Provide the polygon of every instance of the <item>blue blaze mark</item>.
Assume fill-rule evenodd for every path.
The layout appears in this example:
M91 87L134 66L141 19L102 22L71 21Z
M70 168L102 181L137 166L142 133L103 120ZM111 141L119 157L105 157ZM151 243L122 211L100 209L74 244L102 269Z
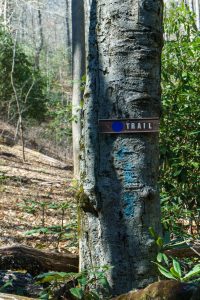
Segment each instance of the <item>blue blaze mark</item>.
M112 130L115 132L121 132L123 130L124 126L124 124L123 123L119 121L116 121L112 123Z
M135 177L132 171L127 171L125 170L124 172L124 176L125 184L130 184L135 182Z
M128 163L130 162L126 163L124 167L125 171L132 171L133 167L132 163Z
M125 157L125 155L128 151L125 147L124 148L120 150L115 154L115 158L120 161L123 161Z
M126 217L133 217L134 215L134 201L135 199L133 193L129 192L125 192L123 196L123 203L124 209L124 213Z
M127 162L124 166L123 176L124 178L124 184L128 186L131 184L135 183L136 179L136 177L134 173L134 168L132 164L132 163Z

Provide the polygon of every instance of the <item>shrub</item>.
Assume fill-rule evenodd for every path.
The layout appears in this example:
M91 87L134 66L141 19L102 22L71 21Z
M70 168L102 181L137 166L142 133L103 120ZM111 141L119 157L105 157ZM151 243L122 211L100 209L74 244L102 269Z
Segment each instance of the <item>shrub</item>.
M18 119L16 97L17 96L22 114L24 119L34 119L39 121L43 120L46 112L46 101L47 101L44 90L45 84L45 79L41 76L40 71L35 68L30 58L26 55L21 47L14 40L9 32L0 24L0 96L0 106L1 116L4 120L8 120L13 122Z
M190 226L190 233L198 232L199 228L199 204L198 199L199 189L197 184L199 171L198 154L198 147L199 125L198 120L200 107L199 103L200 87L200 36L195 24L195 15L183 3L179 5L172 3L165 14L164 24L165 36L166 37L162 57L162 85L163 93L162 97L163 107L163 116L161 124L161 172L160 177L162 208L163 212L163 223L165 227L171 230L177 235L184 232L184 228L176 225L178 223L187 221Z

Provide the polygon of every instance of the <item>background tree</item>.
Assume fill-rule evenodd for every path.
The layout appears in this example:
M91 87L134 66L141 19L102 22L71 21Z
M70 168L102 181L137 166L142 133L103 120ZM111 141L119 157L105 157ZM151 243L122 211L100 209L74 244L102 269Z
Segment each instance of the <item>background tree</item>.
M167 9L169 6L169 9L172 3L178 5L182 4L187 5L190 10L195 13L195 20L197 28L200 29L200 0L175 0L167 1L169 0L164 0L165 5L166 3Z
M80 190L79 197L81 226L80 239L80 259L82 268L88 268L96 266L109 265L113 266L109 278L113 294L119 294L135 288L142 287L155 279L155 273L151 262L154 258L156 253L153 240L149 236L149 225L160 233L160 206L157 186L158 168L158 134L133 134L103 135L98 132L98 119L160 117L160 61L162 42L162 1L126 1L122 3L118 1L93 0L90 5L89 24L87 82L84 101L84 130L81 148L83 152L81 177L83 185Z
M17 109L17 105L15 99L16 93L18 96L19 104L25 118L36 119L39 121L43 120L46 112L46 96L44 92L45 82L39 71L34 69L34 66L29 58L11 35L2 25L0 28L0 44L1 48L0 57L0 78L1 82L0 87L0 96L1 118L5 121L9 120L10 124L15 124L15 122L18 117L16 113Z
M28 128L25 134L28 139L35 140L36 144L43 144L42 149L45 149L53 155L62 155L62 159L72 155L72 107L71 103L72 91L71 60L71 47L68 42L71 42L71 20L70 13L71 5L69 0L62 0L58 1L50 0L40 0L34 1L30 0L26 1L22 0L8 0L0 2L0 14L2 18L2 28L6 26L7 32L9 32L11 38L16 39L18 45L30 64L30 70L35 65L35 75L36 82L40 81L36 73L42 76L44 85L42 92L48 100L46 103L46 112L42 123L38 127L38 123L30 119L30 114L23 113L29 121L26 124ZM8 89L4 89L4 94L7 99L8 104L10 100L10 94L5 94ZM7 65L12 62L9 58L10 52L8 52ZM9 115L4 113L4 121L11 121L6 117ZM21 82L19 79L22 88L24 83L21 75ZM20 67L17 61L15 67ZM6 64L6 52L4 52L5 60ZM15 78L15 83L17 83L18 78ZM10 75L6 74L7 77L10 79ZM23 65L23 58L21 62Z
M80 148L81 126L81 104L83 97L82 81L85 74L85 38L84 27L85 29L84 22L84 4L83 0L73 0L72 3L72 59L73 81L72 109L73 121L72 127L73 141L73 149L74 171L74 175L79 178L80 172L79 164L80 156Z

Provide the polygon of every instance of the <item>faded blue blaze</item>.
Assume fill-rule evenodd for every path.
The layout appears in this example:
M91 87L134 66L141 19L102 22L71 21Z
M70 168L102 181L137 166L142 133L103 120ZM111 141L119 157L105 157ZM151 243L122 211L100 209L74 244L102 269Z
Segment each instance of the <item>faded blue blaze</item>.
M115 154L115 158L120 161L123 161L125 157L125 153L126 154L128 150L125 148L124 148L120 150Z
M134 173L134 167L132 162L127 162L126 159L129 154L130 150L125 147L115 153L115 159L121 163L123 169L122 174L123 179L121 183L123 192L122 193L122 207L123 213L125 218L132 218L134 215L135 198L134 194L130 190L126 192L126 188L132 189L131 188L136 182L136 177Z
M129 192L125 192L123 195L123 211L125 216L129 218L134 216L134 209L135 197L133 193Z
M135 183L135 180L136 178L133 172L134 171L125 171L123 172L124 178L124 184L127 185L127 184L129 185Z
M129 162L125 164L124 167L125 171L132 171L133 167L132 163L129 163Z
M124 185L126 186L130 186L130 185L135 183L136 181L136 177L133 170L134 169L132 163L126 163L124 166L123 176L124 178Z

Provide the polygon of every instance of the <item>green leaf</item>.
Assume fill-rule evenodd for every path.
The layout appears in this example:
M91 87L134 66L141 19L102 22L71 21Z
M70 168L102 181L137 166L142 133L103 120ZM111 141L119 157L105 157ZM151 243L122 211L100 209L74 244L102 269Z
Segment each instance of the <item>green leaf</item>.
M199 167L199 163L197 162L191 162L191 163L193 167L198 169Z
M182 169L179 169L181 170L176 170L178 171L174 172L173 176L176 177L180 175L182 171Z
M68 282L74 279L79 278L77 277L81 275L78 273L68 272L70 273L62 272L47 272L49 273L45 273L38 275L35 279L38 281L36 282L45 283L55 281L63 281Z
M39 299L42 300L49 300L49 296L47 291L42 291L39 296Z
M77 298L78 299L83 299L84 293L82 289L83 288L71 288L70 290L71 294Z
M157 260L160 264L161 263L163 259L163 255L160 251L157 255Z
M183 281L187 281L193 277L194 277L200 274L200 264L197 264L195 267L182 278Z
M98 294L93 291L92 291L88 294L92 297L89 299L94 300L99 300L100 299L98 295Z
M165 276L166 278L173 279L177 280L177 279L174 275L173 277L173 273L172 275L170 271L169 273L169 271L165 269L165 271L163 268L159 267L158 268L161 274Z
M83 287L85 287L87 284L87 277L83 276L78 279L78 283Z
M4 284L4 285L0 287L0 292L4 292L6 288L11 287L9 286L13 286L13 279L9 280Z
M181 268L180 264L177 260L173 259L173 267L176 272L176 274L177 272L180 278L181 278L182 275Z
M170 269L170 273L175 277L179 279L180 279L180 278L179 274L175 271L174 267L171 267Z
M163 253L163 258L165 262L165 263L168 267L169 264L169 261L167 255Z
M173 279L177 280L178 279L169 272L171 271L169 271L160 264L155 262L152 262L158 266L158 269L162 275L164 275L166 278Z
M161 248L162 248L164 243L163 244L163 239L160 237L158 237L156 241L156 244Z
M99 279L99 282L104 289L109 290L110 288L110 286L108 281L106 277L104 275L103 277Z
M157 235L155 231L152 227L149 227L149 231L152 237L156 240L158 236Z

